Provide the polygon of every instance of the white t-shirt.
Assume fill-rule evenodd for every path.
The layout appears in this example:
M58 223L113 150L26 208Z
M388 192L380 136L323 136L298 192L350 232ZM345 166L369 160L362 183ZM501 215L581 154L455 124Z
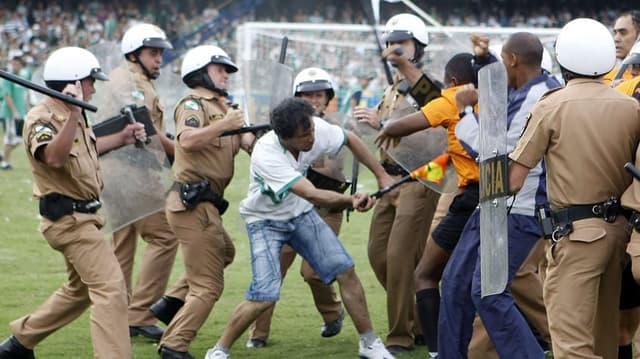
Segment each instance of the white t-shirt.
M284 221L294 218L312 209L313 204L289 191L292 186L305 175L307 170L315 160L324 155L336 155L346 143L348 137L342 128L328 123L320 118L314 117L314 127L315 141L310 151L306 152L300 152L297 160L283 145L274 131L270 131L258 140L251 155L250 176L250 183L247 196L240 204L239 211L246 223L250 223L265 219Z

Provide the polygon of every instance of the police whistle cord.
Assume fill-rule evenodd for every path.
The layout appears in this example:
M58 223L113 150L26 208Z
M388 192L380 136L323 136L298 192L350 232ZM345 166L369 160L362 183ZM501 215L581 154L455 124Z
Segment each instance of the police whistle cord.
M136 124L137 122L133 113L133 111L131 107L130 106L126 106L121 109L121 113L125 115L128 119L131 125L132 124ZM149 144L152 140L148 137L145 142L142 141L136 138L135 141L135 147L139 148L143 148L144 146Z
M627 162L624 166L624 167L635 179L640 180L640 169L639 169L631 163L629 162Z
M89 111L93 112L97 112L97 107L95 106L70 96L62 93L37 84L33 82L19 77L4 70L0 70L0 77L40 93L63 101L77 106Z
M414 170L409 174L403 177L399 180L388 186L370 195L370 197L379 198L401 185L407 182L421 179L439 184L441 183L446 173L447 164L449 160L449 156L448 153L443 153L432 161ZM359 202L359 207L364 207L366 201Z
M227 130L223 132L220 136L220 137L239 134L250 132L254 133L263 131L267 131L271 129L271 125L269 124L259 124L257 125L249 126L231 130Z

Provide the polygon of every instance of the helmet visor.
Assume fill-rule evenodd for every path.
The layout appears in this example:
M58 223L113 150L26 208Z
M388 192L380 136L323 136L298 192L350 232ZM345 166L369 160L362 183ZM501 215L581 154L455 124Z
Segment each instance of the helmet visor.
M89 76L95 79L103 81L108 81L108 76L100 69L102 68L93 68L91 71Z
M640 64L640 53L633 53L623 60L623 64L631 65L632 64Z
M143 41L143 46L146 47L158 48L167 49L173 49L173 47L171 43L167 40L163 38L145 38Z
M332 85L327 81L323 80L321 81L308 81L302 82L296 86L295 93L306 92L312 92L326 90L332 90Z
M234 73L238 71L238 69L235 63L234 63L227 57L219 55L215 55L211 57L211 63L214 63L224 65L226 69L227 73Z
M383 35L383 41L386 42L397 42L402 41L413 38L413 33L409 31L398 30L394 30L392 31L387 33Z

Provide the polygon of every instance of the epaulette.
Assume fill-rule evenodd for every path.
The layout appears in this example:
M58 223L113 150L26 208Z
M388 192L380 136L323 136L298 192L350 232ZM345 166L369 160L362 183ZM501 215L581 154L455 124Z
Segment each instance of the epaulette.
M543 100L544 99L553 93L564 88L565 87L558 87L551 89L546 92L540 97L539 101Z

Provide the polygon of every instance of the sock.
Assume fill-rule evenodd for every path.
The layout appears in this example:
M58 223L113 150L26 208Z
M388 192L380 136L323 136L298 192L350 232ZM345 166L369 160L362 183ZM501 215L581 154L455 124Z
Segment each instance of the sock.
M227 348L218 343L217 342L213 349L217 349L225 353L225 354L229 354L229 348Z
M376 334L372 331L369 332L360 334L360 338L365 346L369 346L373 344L373 343L377 338Z
M437 338L438 334L437 329L438 323L440 296L438 288L429 288L421 290L416 293L416 302L417 310L426 346L430 352L437 352Z
M631 359L633 358L632 353L632 345L630 342L630 344L619 346L618 357L618 359Z

